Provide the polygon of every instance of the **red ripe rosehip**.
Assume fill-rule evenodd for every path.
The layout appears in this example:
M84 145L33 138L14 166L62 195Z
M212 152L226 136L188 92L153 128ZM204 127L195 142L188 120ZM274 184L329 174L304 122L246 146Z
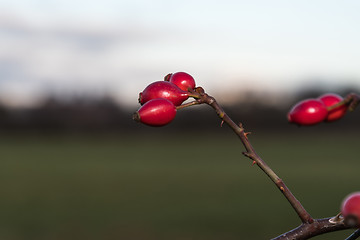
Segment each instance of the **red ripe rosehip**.
M172 102L166 99L162 98L157 98L159 99L154 99L150 100L143 105L142 105L138 111L134 113L133 118L136 121L152 126L163 126L169 123L175 118L176 114L176 108Z
M360 192L356 192L347 196L343 201L341 207L341 212L346 222L347 220L349 224L352 224L357 227L360 228Z
M328 115L325 121L329 122L337 120L341 118L345 115L347 111L347 107L346 105L342 105L328 112ZM342 101L343 99L342 97L336 94L328 93L330 94L325 94L319 97L318 99L321 101L328 107L332 106Z
M139 94L139 104L143 104L152 99L162 98L166 99L170 101L176 106L177 106L181 105L184 101L188 99L189 95L188 96L189 93L184 91L179 88L174 84L166 81L156 81L147 86L144 90L144 91Z
M177 72L170 75L169 73L165 78L165 81L168 81L176 85L181 89L185 91L188 91L190 87L190 89L194 89L196 85L195 82L194 78L189 74L184 72Z
M328 112L324 103L316 99L308 99L302 101L298 103L294 106L292 108L288 114L288 121L292 123L295 123L301 125L313 125L321 122L325 120Z

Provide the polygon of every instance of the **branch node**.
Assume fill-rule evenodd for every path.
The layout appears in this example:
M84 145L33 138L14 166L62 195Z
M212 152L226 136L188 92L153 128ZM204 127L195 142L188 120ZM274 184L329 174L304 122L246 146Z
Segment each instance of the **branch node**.
M253 165L257 164L257 162L255 158L254 153L250 152L243 152L243 155L253 160L252 162L252 166Z
M248 152L242 152L243 155L249 158L252 158L252 154Z
M205 90L201 87L197 87L196 89L195 87L195 92L199 93L200 94L205 94Z

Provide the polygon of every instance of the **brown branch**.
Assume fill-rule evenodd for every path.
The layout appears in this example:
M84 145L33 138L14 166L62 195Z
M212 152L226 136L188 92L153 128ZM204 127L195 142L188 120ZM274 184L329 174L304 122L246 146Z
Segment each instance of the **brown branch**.
M298 215L302 222L303 223L312 223L314 220L301 204L295 197L285 184L282 179L278 177L276 173L265 163L257 153L249 141L247 135L248 135L243 128L242 124L236 125L232 120L225 112L222 107L218 104L214 98L205 93L202 88L198 88L196 91L198 94L196 101L200 104L205 103L211 106L215 110L217 114L224 122L228 124L237 135L240 139L246 150L243 154L253 160L253 163L258 165L259 168L266 173L268 177L272 180L277 187L289 202Z
M308 223L304 223L298 227L271 240L303 240L307 239L326 233L342 230L349 229L353 226L345 224L343 220L337 221L330 221L335 218L328 218L324 219L318 219L314 220L314 222L310 224Z
M205 103L212 107L223 122L227 123L230 127L240 139L246 150L243 154L250 159L270 178L285 197L291 205L298 215L302 222L302 224L296 228L271 240L299 240L308 239L325 233L354 228L354 226L347 222L341 217L341 213L334 217L323 219L313 219L311 216L302 205L295 197L285 184L283 180L266 164L256 152L247 137L248 134L241 123L238 125L229 117L221 106L217 102L214 98L205 93L206 92L200 87L194 90L196 91L191 91L192 95L196 100L177 108L180 109L191 106ZM352 111L356 108L360 101L360 96L353 93L348 95L344 100L328 109L331 110L343 105L349 105L348 109ZM347 240L354 240L360 236L360 229L351 235Z

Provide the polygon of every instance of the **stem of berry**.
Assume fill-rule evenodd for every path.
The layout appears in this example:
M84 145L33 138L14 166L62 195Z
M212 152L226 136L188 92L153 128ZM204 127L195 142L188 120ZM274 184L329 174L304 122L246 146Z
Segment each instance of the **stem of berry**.
M243 154L252 160L254 164L258 165L259 168L267 174L267 175L274 183L282 193L289 202L298 215L302 222L303 223L312 223L314 220L301 204L295 197L285 184L281 178L265 163L257 153L249 141L247 136L249 133L245 132L244 128L242 124L237 125L225 112L221 106L217 102L214 98L205 93L202 88L198 88L194 91L194 95L198 94L197 95L196 100L197 104L205 103L211 106L216 112L219 117L226 123L230 126L230 127L240 139L246 150ZM191 105L195 105L192 102Z
M193 102L186 103L179 106L176 106L177 111L178 110L183 109L187 107L191 107L190 106L201 104L197 101L191 101Z
M341 101L336 104L331 106L326 109L329 111L330 111L344 105L348 105L349 107L348 106L349 111L353 111L356 108L360 101L360 96L354 93L350 93Z

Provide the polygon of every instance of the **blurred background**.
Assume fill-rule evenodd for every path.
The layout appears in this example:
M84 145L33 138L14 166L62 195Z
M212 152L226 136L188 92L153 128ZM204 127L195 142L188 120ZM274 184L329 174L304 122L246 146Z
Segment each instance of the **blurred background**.
M358 29L360 3L354 0L336 1L323 0L313 1L211 1L73 0L0 0L0 7L0 238L8 240L107 239L156 240L269 239L298 226L300 222L288 203L260 170L241 154L243 146L227 126L220 127L220 121L210 107L199 106L179 111L174 122L162 128L154 128L135 123L131 114L138 109L138 93L153 81L162 80L167 73L182 71L190 73L199 85L218 100L235 122L243 123L257 152L279 175L311 214L318 219L338 214L341 201L347 194L360 190L358 170L360 166L358 149L360 110L347 114L341 121L309 127L298 127L287 123L286 115L292 105L303 98L315 98L328 91L345 96L351 92L360 93L360 73L358 63L360 56L360 33ZM344 231L317 237L316 239L344 239L352 231Z

